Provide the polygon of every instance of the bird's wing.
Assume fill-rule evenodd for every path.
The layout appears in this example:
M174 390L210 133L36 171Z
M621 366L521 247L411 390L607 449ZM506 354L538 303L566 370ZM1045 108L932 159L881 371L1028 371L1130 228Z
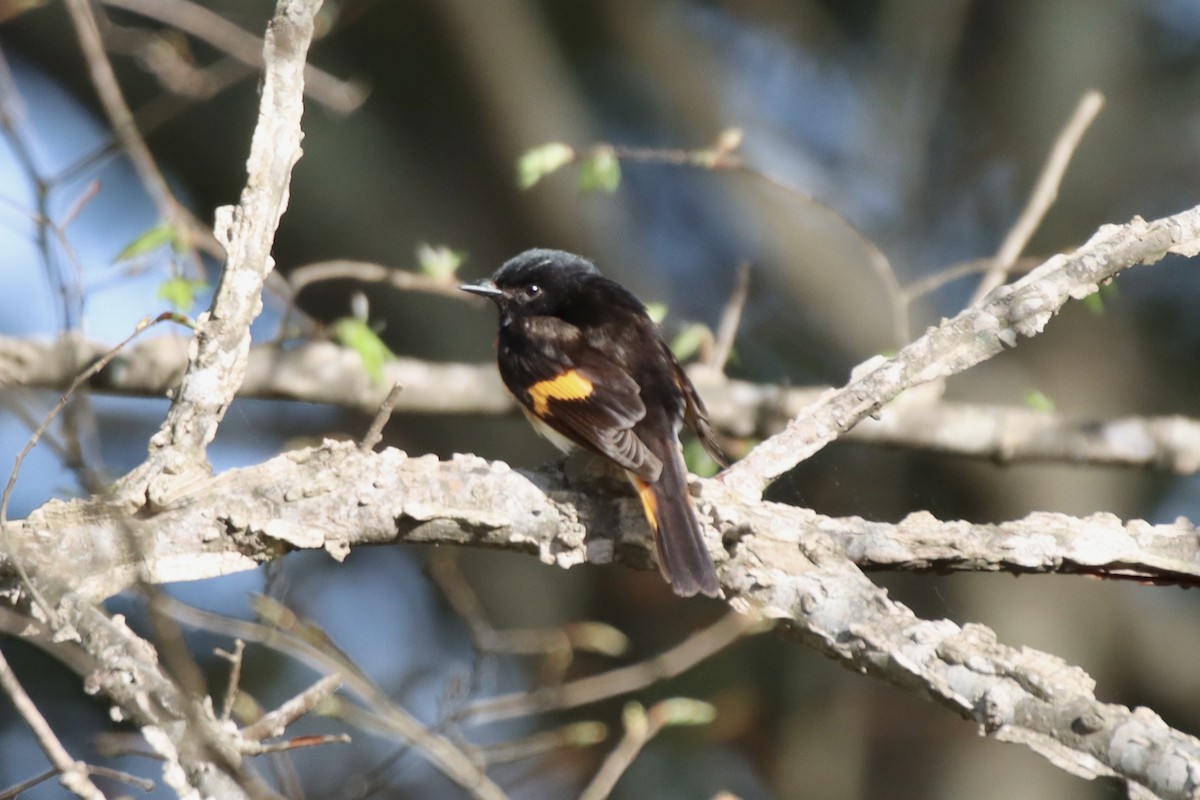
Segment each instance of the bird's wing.
M662 462L633 431L633 426L645 417L646 411L637 382L614 360L600 350L588 345L575 327L555 318L540 318L540 341L546 341L550 330L557 346L521 354L512 360L509 373L503 376L513 393L531 414L557 432L583 447L595 451L646 481L656 481L662 470Z
M700 442L709 455L723 468L729 466L729 461L717 440L716 434L708 420L707 409L690 379L679 362L671 355L676 381L685 399L684 420L695 431Z

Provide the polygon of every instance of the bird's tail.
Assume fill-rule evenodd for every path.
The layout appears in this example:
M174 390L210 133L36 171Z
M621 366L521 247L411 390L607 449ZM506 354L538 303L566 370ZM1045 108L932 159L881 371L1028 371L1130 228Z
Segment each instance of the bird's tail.
M699 593L712 597L720 596L720 585L687 489L686 470L682 455L677 446L666 448L671 455L663 460L663 468L658 481L651 483L635 476L632 478L654 536L660 571L675 593L681 596L692 596Z

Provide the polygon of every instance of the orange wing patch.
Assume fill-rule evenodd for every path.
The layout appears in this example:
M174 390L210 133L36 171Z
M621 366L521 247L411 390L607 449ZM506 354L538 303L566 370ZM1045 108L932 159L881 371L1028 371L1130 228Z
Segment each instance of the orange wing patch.
M593 393L593 383L576 370L569 370L555 377L538 382L527 389L533 405L534 413L543 418L549 414L549 400L583 400Z

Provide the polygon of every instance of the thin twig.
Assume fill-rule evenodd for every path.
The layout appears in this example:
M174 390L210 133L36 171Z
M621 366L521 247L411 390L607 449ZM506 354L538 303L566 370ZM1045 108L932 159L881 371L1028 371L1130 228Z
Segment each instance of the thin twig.
M485 800L504 800L506 794L455 742L427 728L403 709L395 705L388 696L342 654L325 641L318 645L303 637L313 631L297 634L283 628L229 618L189 606L170 597L164 597L162 607L184 624L260 643L289 654L301 662L324 672L338 674L349 691L358 696L370 707L370 714L377 727L410 744L447 777L466 789L473 797Z
M559 752L567 748L579 748L594 745L604 740L607 735L607 727L603 723L592 721L585 721L565 725L548 731L542 731L520 739L501 742L480 747L478 752L488 765L503 764Z
M121 142L142 182L163 219L173 223L177 221L178 204L147 145L137 128L133 115L126 102L105 51L96 18L87 0L66 0L66 5L76 30L81 50L86 59L94 87L116 135Z
M4 542L6 550L12 555L11 562L36 603L49 621L57 620L52 606L42 595L23 566L16 550L9 541L7 517L10 500L25 459L34 448L53 420L67 404L76 390L93 376L105 368L130 341L152 326L165 321L180 321L179 315L167 312L154 319L146 319L139 323L133 332L85 370L79 374L33 433L18 455L0 500L0 537Z
M758 617L730 611L709 626L693 634L680 644L662 653L638 663L556 686L545 687L531 692L517 692L485 699L468 705L459 716L463 722L477 725L550 711L568 709L633 692L676 676L687 670L746 635L764 630L769 623Z
M156 786L154 781L122 771L98 765L86 764L89 774L122 782L136 787L146 792L152 792Z
M381 441L384 427L390 419L396 402L404 387L402 383L396 382L382 403L375 417L360 443L359 447L362 452L370 452Z
M146 318L140 322L132 333L112 348L107 353L78 375L35 431L18 455L7 484L0 501L0 527L7 523L7 514L12 492L24 460L37 444L49 425L70 399L77 389L107 366L127 344L146 330L162 322L169 321L182 322L184 318L172 312L166 312L154 318Z
M264 65L262 39L199 4L182 0L101 0L105 5L126 10L171 26L203 42L248 66L261 70ZM367 90L357 82L339 80L327 72L307 63L304 68L305 94L338 114L348 114L356 110L367 98Z
M715 335L714 342L710 355L708 366L720 372L724 371L729 358L748 296L750 265L745 262L738 267L733 289L727 301Z
M473 301L472 296L457 289L460 282L452 278L441 278L370 262L341 259L336 259L303 265L288 272L287 281L294 299L308 285L318 282L340 279L353 280L368 283L383 283L400 290L425 292L464 301Z
M252 754L274 754L286 752L297 749L341 743L346 744L351 743L352 739L348 734L340 733L338 734L310 735L301 736L280 742L264 744L254 750Z
M713 710L708 704L683 698L676 698L659 702L647 711L638 702L628 704L623 712L624 734L622 738L601 764L592 780L579 795L580 800L604 800L610 796L620 778L624 775L645 745L667 726L674 724L697 724L711 720Z
M323 677L302 692L241 730L242 736L256 741L281 736L285 729L298 719L311 711L323 700L330 696L342 686L344 680L340 674L331 674Z
M87 765L71 757L22 686L0 650L0 687L7 693L16 709L32 730L40 746L52 763L61 774L63 786L79 797L88 800L105 800L104 795L89 778Z
M245 643L240 639L235 639L233 653L217 648L215 653L231 662L230 673L227 684L226 694L222 705L221 720L226 721L231 719L234 707L240 687L240 679L245 647Z
M456 550L442 549L433 552L427 564L427 572L446 600L467 626L476 653L480 655L499 653L543 657L539 678L542 684L559 684L574 660L575 652L582 651L617 658L629 649L629 640L621 631L601 622L580 622L557 627L526 630L497 630L487 618L483 606L473 588L459 569ZM478 670L472 670L471 695L478 691Z
M592 780L580 793L579 800L606 800L642 749L661 729L661 725L654 725L646 718L645 711L638 706L635 711L626 710L624 734L616 746L603 761Z
M972 305L1005 281L1013 265L1055 201L1065 172L1085 133L1104 105L1104 96L1096 90L1090 90L1082 97L1067 123L1058 135L1026 205L996 254L992 268L985 275L968 304Z
M1037 336L1064 305L1134 265L1154 263L1169 254L1195 255L1200 249L1200 206L1153 222L1137 218L1124 226L1104 226L1082 247L1069 254L1055 256L1012 285L1006 294L993 293L930 331L889 359L875 358L854 371L850 382L843 388L826 394L791 420L783 432L764 441L721 475L720 482L745 497L760 496L767 486L866 417L877 412L907 389L954 375L1017 345L1022 337Z
M662 148L597 146L575 156L574 160L578 161L600 148L608 150L620 160L665 163L711 170L724 170L742 173L776 188L817 210L828 215L850 232L863 249L871 269L875 273L887 294L893 315L893 333L897 348L909 341L909 323L907 303L903 302L903 292L892 264L880 248L850 220L834 208L823 203L801 188L776 175L767 172L749 163L736 152L738 141L734 137L732 146L725 143L727 137L724 133L711 148L692 151L680 149Z
M59 774L59 770L52 768L12 786L0 791L0 800L16 800L21 794Z
M988 272L994 265L994 257L973 259L955 264L907 284L902 288L902 295L907 303L937 290L951 282L975 275ZM1033 257L1018 258L1009 269L1009 274L1027 272L1041 263L1044 259Z

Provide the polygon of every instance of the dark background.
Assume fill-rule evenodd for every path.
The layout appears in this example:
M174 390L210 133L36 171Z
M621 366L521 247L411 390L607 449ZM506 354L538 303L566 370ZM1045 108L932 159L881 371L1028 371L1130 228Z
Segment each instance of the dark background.
M902 284L996 251L1027 197L1055 136L1086 89L1101 89L1108 104L1079 147L1055 204L1027 252L1042 257L1080 245L1100 224L1161 216L1196 204L1200 188L1200 5L1186 0L780 2L672 0L363 0L326 6L327 33L312 51L312 63L370 87L369 100L348 118L308 103L304 147L274 252L280 271L327 258L354 258L414 269L418 242L443 243L470 254L461 276L474 280L526 246L552 246L584 253L647 300L666 302L668 333L693 320L715 325L741 262L752 264L751 293L730 373L759 382L838 384L866 357L895 349L890 306L856 236L834 215L745 175L627 162L616 194L580 194L571 166L524 193L514 185L514 159L528 148L551 141L691 148L707 146L727 127L742 128L746 159L834 209L887 253ZM618 797L706 797L725 787L746 798L1123 797L1119 789L1072 779L1028 751L978 739L973 726L911 696L846 673L799 647L767 637L742 644L641 700L681 693L713 700L721 715L713 726L663 735L640 757ZM1006 643L1049 650L1092 673L1102 700L1150 705L1183 730L1200 732L1200 641L1196 593L1069 578L877 576L920 614L989 624ZM949 398L1018 405L1037 390L1063 412L1091 418L1174 413L1197 417L1200 277L1184 259L1124 274L1098 314L1074 303L1039 337L948 383ZM771 497L829 513L892 520L922 508L941 518L1000 521L1040 510L1166 520L1199 516L1196 477L1063 465L998 466L964 459L835 443L779 483ZM288 603L316 619L398 699L432 724L446 717L473 662L465 634L421 573L419 549L358 550L344 565L296 557L282 568ZM564 572L518 557L472 551L461 560L495 624L522 628L599 617L629 633L638 658L667 647L719 613L721 604L673 599L654 574L588 567ZM70 163L105 136L76 109L43 102L53 86L96 115L94 96L66 12L55 2L0 24L0 36L47 157ZM161 165L201 220L239 195L257 103L255 76L206 101L191 103L147 137ZM108 267L114 253L154 219L123 161L106 160L80 177L103 187L72 228L87 280L107 285L82 314L90 332L123 331L162 305L152 296L165 264L140 285ZM372 314L395 352L438 360L489 360L494 315L453 300L368 288ZM265 459L289 437L361 432L367 420L312 407L243 401L230 410L212 457L219 468ZM466 419L395 417L387 440L411 453L473 452L528 468L554 456L518 419ZM86 755L105 714L40 655L6 640L5 651L74 751ZM0 272L0 334L55 331L54 291L37 261L11 250ZM114 475L138 463L165 404L97 401L99 452ZM311 797L342 797L348 779L393 749L360 733L353 748L301 752L293 757ZM593 748L498 772L514 796L572 796L602 754ZM41 770L42 760L9 707L0 704L0 788ZM284 699L313 677L260 649L252 649L250 688L266 706ZM178 588L185 599L245 617L245 593L262 589L261 575ZM381 796L444 797L448 788L410 753L385 775ZM959 310L975 286L971 279L954 282L912 307L911 336ZM24 476L13 516L77 487L48 465ZM318 321L347 315L353 283L312 286L299 301ZM130 58L115 57L117 72L134 108L161 94L159 84ZM235 0L207 4L248 31L262 31L270 3ZM535 679L518 661L487 659L484 673L489 691ZM4 452L17 451L29 431L10 419ZM619 704L567 715L619 721ZM28 204L19 177L5 179L4 196ZM546 726L533 727L464 733L476 741ZM122 768L155 775L144 760L121 759ZM217 638L196 637L197 657L207 657ZM192 43L200 64L218 54ZM29 239L18 215L4 225ZM137 602L119 599L113 607L136 614ZM112 285L141 287L135 295L115 295ZM113 11L115 23L151 24ZM28 795L56 797L54 785Z

